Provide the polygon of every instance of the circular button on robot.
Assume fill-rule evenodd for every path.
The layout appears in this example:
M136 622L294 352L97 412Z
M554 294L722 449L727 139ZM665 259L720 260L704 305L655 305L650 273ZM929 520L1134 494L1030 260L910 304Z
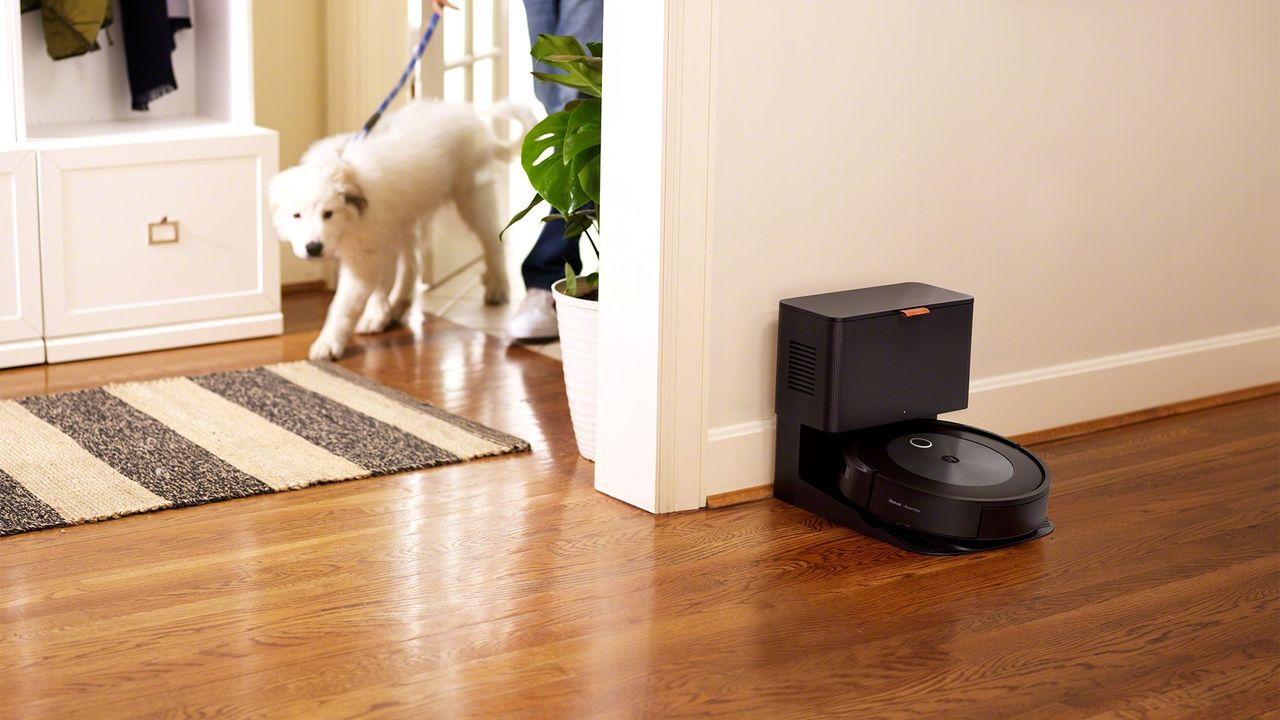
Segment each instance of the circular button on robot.
M1044 464L1033 454L1003 437L971 427L937 420L916 420L848 434L844 448L845 471L839 485L846 498L882 521L924 533L953 538L988 540L1011 538L1035 532L1046 519L1050 480Z

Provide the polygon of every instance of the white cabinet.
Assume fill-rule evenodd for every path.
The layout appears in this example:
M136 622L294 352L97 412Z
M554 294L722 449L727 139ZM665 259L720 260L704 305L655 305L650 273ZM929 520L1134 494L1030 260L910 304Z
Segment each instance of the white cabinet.
M173 60L179 90L153 102L149 113L136 113L129 108L122 43L82 56L54 62L47 57L38 13L18 16L18 0L0 0L0 135L0 366L65 361L281 333L278 243L271 237L265 204L266 185L277 169L277 134L254 126L249 0L192 0L193 29L178 33Z
M36 154L29 150L0 151L0 367L39 363L45 360L42 322L38 224L37 217Z
M50 362L277 333L280 325L278 247L266 234L265 183L274 173L277 154L275 133L252 129L222 137L199 136L155 141L121 141L96 147L45 147L40 150L39 197L45 331Z

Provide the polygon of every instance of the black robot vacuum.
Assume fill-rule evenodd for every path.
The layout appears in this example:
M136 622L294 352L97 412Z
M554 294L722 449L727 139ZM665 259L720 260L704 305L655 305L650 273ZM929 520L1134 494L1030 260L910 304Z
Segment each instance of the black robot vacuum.
M845 470L838 483L842 495L856 506L889 523L919 532L964 541L998 541L1022 537L1036 532L1046 518L1050 477L1038 457L1000 436L958 424L933 420L917 420L853 434L844 447Z
M777 406L778 428L774 496L833 521L911 551L938 555L961 554L1008 546L1049 534L1053 528L1047 517L1051 476L1041 460L1014 442L985 430L936 419L936 414L966 408L973 299L967 295L919 283L900 284L784 300L780 310Z

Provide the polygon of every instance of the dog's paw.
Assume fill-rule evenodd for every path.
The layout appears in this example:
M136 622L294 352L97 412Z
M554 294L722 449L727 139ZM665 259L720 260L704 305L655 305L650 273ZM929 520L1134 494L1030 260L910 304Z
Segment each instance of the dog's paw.
M357 322L355 326L355 331L360 334L375 334L383 332L393 323L393 315L388 311L374 311L366 310Z
M340 358L345 350L345 343L332 338L321 336L311 345L309 352L309 359L313 361L321 361L336 360Z
M389 300L389 308L388 312L391 319L391 324L398 322L405 322L413 304L413 297L407 295L403 297L397 297Z
M510 294L509 283L505 275L496 277L487 273L484 278L485 293L484 300L487 305L499 305L506 304L509 300Z

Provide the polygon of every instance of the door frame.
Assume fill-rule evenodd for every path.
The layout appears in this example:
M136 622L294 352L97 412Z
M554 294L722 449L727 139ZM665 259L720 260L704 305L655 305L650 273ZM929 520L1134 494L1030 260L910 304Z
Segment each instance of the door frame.
M648 511L662 514L704 506L708 433L709 279L713 218L708 213L714 138L717 0L611 3L603 21L610 89L604 101L602 183L605 249L602 257L599 326L596 489Z
M326 0L326 41L327 125L329 133L348 132L362 125L399 76L433 12L431 0ZM445 92L444 73L451 71L464 73L464 100L484 107L506 96L509 89L508 55L510 51L507 5L511 0L467 0L444 12L440 23L408 85L389 107L394 110L414 98L442 98ZM420 250L420 290L433 286L482 260L480 248L451 213L446 213ZM492 97L475 97L475 64L492 61ZM463 56L456 58L444 58L445 34L460 25L466 28ZM473 30L477 3L491 4L492 29L489 37L479 37ZM496 174L500 216L507 217L508 179L506 173ZM509 131L505 121L494 121L494 131L504 138ZM334 286L336 265L328 266L327 283Z
M454 10L445 10L435 34L415 72L412 97L460 100L484 108L506 98L509 92L509 58L510 54L508 0L465 0ZM420 288L432 287L483 261L481 246L473 241L469 230L450 214L437 220L436 229L419 248L419 272ZM408 0L412 9L408 22L411 47L418 41L433 13L431 0ZM509 217L509 176L505 171L496 173L495 180L500 218ZM476 97L476 67L481 61L492 63L492 85L489 97ZM445 35L460 26L463 30L463 54L455 58L445 58ZM487 38L477 31L475 21L478 2L489 5L492 26ZM446 99L446 73L462 73L463 98ZM492 127L497 137L506 137L510 131L506 120L492 119Z

